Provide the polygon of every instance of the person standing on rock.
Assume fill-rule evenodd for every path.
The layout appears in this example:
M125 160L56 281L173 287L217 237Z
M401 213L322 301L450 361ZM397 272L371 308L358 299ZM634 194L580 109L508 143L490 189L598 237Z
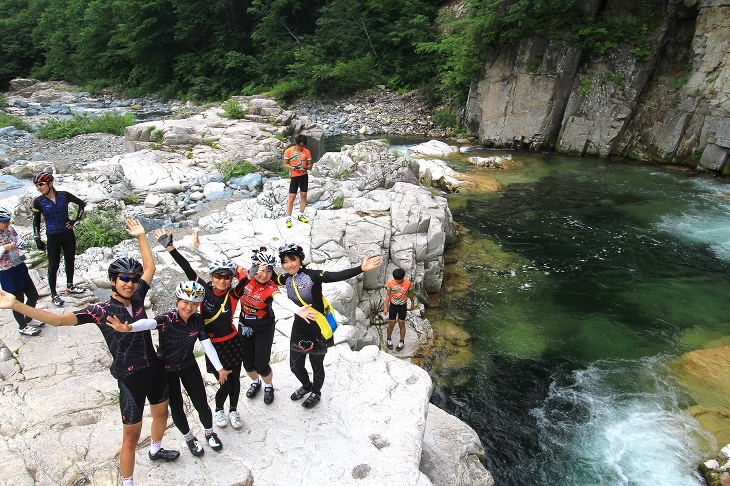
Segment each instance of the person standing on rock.
M20 303L25 302L30 307L35 307L38 299L38 292L31 278L25 262L26 257L20 254L19 250L26 250L27 244L19 236L17 232L10 224L12 212L5 208L0 208L0 288L13 294ZM29 325L33 319L13 310L13 315L19 326L20 335L36 336L41 333L40 327L44 325L41 321L37 326Z
M206 441L215 452L222 450L223 446L217 435L213 430L213 416L207 401L205 386L194 353L195 342L200 341L206 356L218 372L219 384L223 384L230 371L224 369L206 331L202 318L198 312L198 307L204 298L205 288L194 280L179 283L175 292L177 299L176 310L159 315L152 319L143 319L132 325L122 321L115 316L109 317L108 324L121 333L136 332L157 329L159 337L158 357L164 365L170 392L169 405L174 424L182 434L191 453L198 458L206 452L191 430L185 413L181 385L185 387L186 392L197 412L204 429Z
M108 302L91 305L81 310L62 314L57 314L33 308L20 302L10 293L0 290L0 307L9 309L54 326L72 326L89 323L95 323L102 333L112 356L111 373L117 379L119 388L119 402L123 426L123 437L119 460L123 486L134 486L133 475L135 463L135 454L141 433L145 399L149 400L152 419L150 436L151 440L148 456L152 461L173 461L179 457L179 451L162 449L161 442L167 425L169 393L164 367L157 357L149 331L122 334L106 324L113 317L130 322L133 327L146 316L144 301L156 269L144 228L139 221L126 219L127 233L138 240L142 263L132 258L124 257L116 259L108 268L108 275L112 290L112 296Z
M298 220L304 223L309 221L304 214L307 204L308 178L308 172L312 166L312 157L310 151L306 148L307 138L304 134L297 134L294 140L295 145L285 149L283 167L291 171L291 177L286 209L286 227L292 228L292 215L295 198L298 190L300 193L300 200Z
M33 178L33 182L41 195L35 198L32 205L33 219L33 234L38 249L42 251L47 250L48 260L48 282L53 303L59 307L65 304L64 300L58 295L56 287L57 277L62 252L65 260L66 284L65 293L70 294L79 294L84 292L88 289L74 285L73 280L76 250L76 236L73 228L80 222L84 214L85 202L67 191L57 191L54 187L54 176L48 172L40 172ZM42 241L40 230L41 216L45 219L47 244ZM75 203L78 208L75 219L69 219L69 203Z
M243 275L243 270L227 259L214 257L208 269L212 279L208 283L193 269L185 257L177 251L173 244L173 237L170 229L160 229L155 232L158 242L167 250L189 280L195 281L204 287L205 293L200 312L208 335L224 368L231 371L225 383L221 385L215 396L215 407L214 422L219 427L225 427L230 422L233 428L240 429L243 423L237 410L241 387L240 377L243 358L243 342L236 326L233 321L238 303L244 292L244 287L248 281ZM193 244L207 257L213 252L200 245L197 229L193 234ZM213 374L219 381L220 377L212 362L206 356L206 367L208 372ZM229 412L227 417L224 410L225 400L229 399ZM232 285L234 277L238 279L238 283L234 288Z
M410 310L413 310L415 306L411 281L405 278L405 270L397 268L392 272L393 278L388 281L386 285L386 295L384 309L384 313L389 316L386 345L388 349L393 349L393 344L391 339L395 324L395 320L398 320L400 335L400 340L394 351L401 351L404 347L404 341L406 332L405 321L407 310L407 301L410 297L411 305Z
M319 313L325 315L331 312L331 309L326 309L322 293L322 283L342 281L377 268L381 262L381 257L366 257L360 266L336 272L331 272L320 270L310 270L303 265L304 253L303 248L297 244L287 244L279 248L279 256L286 274L278 276L278 284L286 287L287 295L293 302L311 306ZM321 390L325 379L324 358L328 347L334 344L334 337L325 338L319 325L312 325L297 315L293 323L290 340L290 368L302 385L290 398L295 401L303 398L307 393L311 393L301 406L308 408L315 406L321 400ZM313 371L313 378L311 381L305 365L307 355Z
M275 318L272 306L273 302L308 322L313 321L316 317L309 309L310 305L298 306L280 292L278 287L272 278L276 260L273 254L267 251L266 246L253 251L252 260L253 265L244 276L249 279L244 289L244 294L241 298L241 312L239 322L239 328L244 344L244 353L243 366L252 382L246 394L246 398L254 398L261 388L263 379L264 385L264 403L268 405L274 401L273 372L269 365L275 330Z

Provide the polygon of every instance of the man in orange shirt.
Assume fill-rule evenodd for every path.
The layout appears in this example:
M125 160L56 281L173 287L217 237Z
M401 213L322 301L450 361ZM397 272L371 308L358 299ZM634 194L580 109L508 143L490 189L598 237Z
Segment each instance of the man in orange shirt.
M386 293L384 313L389 316L389 322L387 330L387 339L386 344L389 349L393 349L391 338L394 328L396 318L398 319L400 334L400 340L395 350L400 352L403 348L406 329L405 326L405 320L407 309L407 301L410 297L411 305L410 310L414 310L414 300L411 282L405 278L405 271L397 267L393 272L393 279L389 280L386 286Z
M291 178L287 203L286 214L287 219L285 224L289 228L293 227L291 218L295 199L298 189L300 192L300 212L297 219L306 224L309 219L305 217L304 212L307 205L308 175L308 171L312 166L312 157L310 151L306 148L307 138L304 134L299 134L294 139L295 145L285 149L283 166L291 171Z

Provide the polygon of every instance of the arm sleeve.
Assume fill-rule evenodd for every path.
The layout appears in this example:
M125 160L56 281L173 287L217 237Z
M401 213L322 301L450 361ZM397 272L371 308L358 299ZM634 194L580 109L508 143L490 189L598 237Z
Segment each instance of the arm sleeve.
M198 274L192 268L190 264L177 250L178 249L174 249L168 252L171 256L184 272L186 276L189 280L196 280Z
M281 293L278 292L273 295L273 302L282 308L296 315L300 308L299 306Z
M207 245L201 243L197 250L206 257L205 258L212 262L212 261L217 260L227 260L228 258L223 254L216 251L212 248Z
M148 330L152 330L157 328L157 321L154 319L142 319L131 323L132 328L129 332L138 332Z
M32 221L34 239L36 238L40 238L40 232L41 214L40 205L38 199L34 199L32 210L33 214L33 223Z
M352 268L340 271L335 272L331 272L325 271L321 272L321 282L336 282L346 280L356 276L363 273L361 266L357 266Z
M220 361L217 353L209 338L204 340L200 341L206 355L216 370L217 371L222 371L223 367Z

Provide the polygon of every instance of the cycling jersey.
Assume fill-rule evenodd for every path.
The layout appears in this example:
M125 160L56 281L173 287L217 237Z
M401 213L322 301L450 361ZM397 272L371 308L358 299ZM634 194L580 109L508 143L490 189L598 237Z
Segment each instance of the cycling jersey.
M73 312L78 320L78 324L93 323L97 325L104 337L113 359L110 369L112 376L119 380L125 378L157 361L157 355L153 345L150 331L123 333L115 330L107 324L107 316L116 316L123 322L132 323L147 317L144 307L144 299L150 288L146 281L140 280L138 287L131 300L132 311L131 315L123 303L113 298L106 302L98 304L93 304L83 309Z
M387 282L386 289L387 297L390 303L396 305L403 305L407 303L408 294L412 288L412 284L408 279L404 278L402 282L398 283L395 279L392 279Z
M193 350L196 340L203 341L210 338L205 330L202 317L197 313L193 314L186 323L180 318L177 309L160 315L154 318L157 323L157 330L159 334L159 346L157 356L162 361L167 372L177 371L188 366L195 364L195 359Z
M296 167L300 166L303 168L306 164L311 163L312 158L311 153L307 148L302 148L300 149L296 146L291 146L285 150L283 157L292 167ZM309 172L305 170L292 169L291 172L292 177L296 177L305 175Z
M241 307L240 320L242 324L247 325L246 322L252 320L263 320L267 321L274 320L274 315L271 306L273 299L273 295L280 291L273 279L263 284L251 278L246 284L243 289L243 293L240 298ZM244 270L242 276L248 280L248 273Z
M77 215L75 220L79 220L83 213L85 206L85 202L67 191L55 191L55 202L46 196L40 195L34 199L32 207L34 236L40 236L40 217L43 216L46 224L46 235L61 233L67 231L67 223L72 222L69 218L68 209L69 203L75 203L78 207Z

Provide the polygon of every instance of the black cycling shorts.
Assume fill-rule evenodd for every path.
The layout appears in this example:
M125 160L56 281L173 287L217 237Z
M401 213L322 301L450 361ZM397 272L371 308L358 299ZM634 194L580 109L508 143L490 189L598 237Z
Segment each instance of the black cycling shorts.
M390 304L389 307L389 320L395 320L396 318L399 320L405 320L407 311L407 304L398 305Z
M298 189L302 192L306 193L308 189L308 174L304 175L291 178L290 183L289 190L289 194L296 194Z
M156 405L165 402L169 397L169 391L166 373L161 363L156 362L152 365L142 369L123 379L118 381L120 393L119 402L123 425L130 425L142 422L145 398L149 401L150 405Z

